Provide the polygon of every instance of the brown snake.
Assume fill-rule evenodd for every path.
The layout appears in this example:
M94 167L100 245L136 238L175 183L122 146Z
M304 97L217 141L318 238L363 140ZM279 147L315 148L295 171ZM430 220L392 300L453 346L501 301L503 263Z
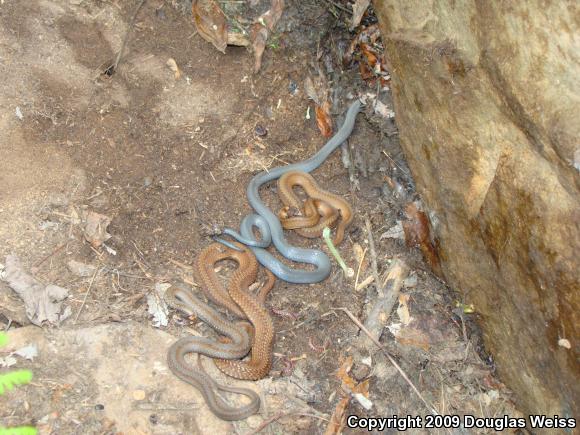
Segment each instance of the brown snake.
M211 291L208 297L212 297L224 306L237 306L244 317L250 321L254 328L254 342L251 349L249 362L227 359L214 359L215 364L220 370L228 375L239 379L252 380L259 380L268 374L271 367L274 332L272 320L260 297L264 299L275 283L275 277L269 272L268 281L261 290L258 298L248 291L248 287L256 280L258 269L258 263L254 255L248 249L241 252L227 248L217 243L211 245L204 250L198 261L198 272L200 276ZM231 259L237 262L239 266L234 273L226 292L223 292L223 286L218 285L218 278L213 269L214 264L225 259Z
M320 200L315 200L311 198L307 198L303 204L303 210L298 210L294 207L288 206L284 206L278 214L280 220L284 229L291 230L295 230L304 237L312 238L319 237L323 228L327 226L331 229L339 218L339 212L334 208L325 202ZM292 214L297 211L300 215Z
M292 189L297 186L302 187L308 196L315 201L319 201L316 214L323 217L315 225L308 228L299 228L295 230L302 236L311 238L320 236L325 226L331 227L334 222L332 213L328 213L328 209L321 208L320 202L335 209L340 213L341 219L337 226L334 240L334 244L338 245L343 241L345 229L351 224L353 217L352 207L343 199L339 196L326 191L321 188L310 174L298 171L290 171L282 175L278 181L278 193L283 204L287 207L292 207L301 210L301 202ZM305 217L311 216L313 212L305 211ZM281 219L282 224L285 228L285 221ZM291 217L287 219L296 219L296 217Z
M170 349L168 355L168 365L175 375L199 389L212 412L224 420L236 420L245 418L259 410L259 397L251 390L230 387L219 385L205 373L200 365L200 370L194 369L184 361L187 353L202 353L215 359L216 366L225 373L240 379L257 380L268 374L271 366L271 352L274 336L272 321L263 302L276 281L274 276L269 273L268 280L256 297L247 290L256 279L259 265L251 251L240 252L225 248L219 244L212 244L201 253L197 260L197 274L203 284L204 291L211 300L225 307L232 307L239 317L248 319L254 327L254 343L251 349L251 359L247 362L232 360L245 356L249 350L244 337L248 338L249 326L245 321L242 329L227 321L216 311L181 287L171 287L166 294L166 301L172 306L189 314L195 314L215 329L228 337L231 343L219 343L197 337L186 337L179 340ZM214 265L224 259L231 259L237 262L239 267L234 272L226 292L214 269ZM215 389L245 395L251 399L251 403L240 408L233 408L215 395Z

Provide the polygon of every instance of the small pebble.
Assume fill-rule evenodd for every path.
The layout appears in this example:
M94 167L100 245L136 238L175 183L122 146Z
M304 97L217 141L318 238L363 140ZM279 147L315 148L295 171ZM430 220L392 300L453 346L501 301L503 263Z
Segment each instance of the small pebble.
M255 429L261 424L262 424L263 420L260 416L254 415L250 416L246 419L246 422L250 428Z
M104 405L102 404L96 404L95 406L95 410L102 411L100 410L104 410Z
M163 20L167 17L166 16L164 9L161 7L157 9L156 8L155 14L156 12L156 16L160 19Z
M145 177L143 181L143 182L144 187L147 187L151 185L152 183L152 178L150 177Z
M145 391L143 390L134 390L132 395L134 400L140 401L145 399L146 395Z
M298 87L297 83L293 81L290 81L289 86L288 84L288 89L291 95L295 95L297 93Z
M159 420L157 415L155 414L151 414L149 417L149 419L150 423L154 425L158 424Z
M255 134L260 137L265 137L268 133L267 129L261 125L259 123L255 128Z

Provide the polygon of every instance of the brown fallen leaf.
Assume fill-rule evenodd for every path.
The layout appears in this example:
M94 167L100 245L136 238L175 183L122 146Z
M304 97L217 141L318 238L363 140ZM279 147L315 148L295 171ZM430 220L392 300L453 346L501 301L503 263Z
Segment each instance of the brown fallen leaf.
M377 64L378 60L378 57L375 51L371 47L371 46L365 43L361 43L360 45L361 53L364 55L366 62L371 69L374 69Z
M111 221L110 217L91 211L83 210L81 215L83 226L83 233L86 240L95 248L100 247L104 242L112 237L111 235L107 233L107 228Z
M226 18L216 0L194 0L192 3L192 12L196 28L202 38L211 43L221 52L225 53L228 39Z
M332 136L333 131L332 120L330 116L330 104L327 100L321 107L317 105L315 109L317 125L323 136L327 138Z
M352 368L353 362L353 356L348 356L343 362L340 367L337 371L336 375L338 379L342 382L343 389L347 390L351 390L355 387L356 383L352 377L348 374Z
M429 338L424 332L418 329L411 327L406 327L400 329L394 334L397 342L401 344L420 348L426 351L428 351L430 347L430 343Z
M355 29L359 25L362 18L367 9L370 4L370 0L356 0L352 6L353 12L352 20L350 28L351 31Z
M345 424L346 416L346 410L350 401L350 397L345 397L340 400L336 406L329 423L323 435L336 435L340 434Z
M421 250L426 260L437 275L442 276L439 258L436 246L431 238L429 220L427 216L424 212L419 210L415 203L411 202L405 207L405 212L407 219L403 224L403 229L405 233L405 240L408 247L418 246Z
M361 29L353 39L350 44L348 48L344 53L342 61L345 66L349 65L353 59L354 53L359 45L362 43L373 45L380 37L380 32L379 28L377 24L374 24L362 29Z
M261 67L262 59L268 37L270 33L274 28L281 16L284 8L284 0L271 0L271 5L270 9L260 16L257 20L257 22L252 25L250 33L255 60L254 73L257 73Z

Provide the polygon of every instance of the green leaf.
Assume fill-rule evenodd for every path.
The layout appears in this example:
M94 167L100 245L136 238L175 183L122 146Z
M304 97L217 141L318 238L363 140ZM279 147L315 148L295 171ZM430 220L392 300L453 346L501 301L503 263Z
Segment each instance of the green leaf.
M20 426L22 427L4 428L0 427L0 435L37 435L37 429L33 427L27 426Z
M1 347L7 344L8 340L8 336L4 332L0 332L0 347Z
M32 379L32 372L29 370L17 370L0 375L0 395L4 394L5 391L9 391L17 385L21 385L29 383Z

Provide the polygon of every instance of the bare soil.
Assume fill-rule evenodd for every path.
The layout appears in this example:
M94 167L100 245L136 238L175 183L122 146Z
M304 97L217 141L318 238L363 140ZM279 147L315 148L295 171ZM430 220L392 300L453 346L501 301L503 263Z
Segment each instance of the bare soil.
M13 343L46 340L56 344L32 361L19 360L17 368L31 368L36 376L33 384L15 389L1 398L0 425L33 424L44 433L249 433L277 415L263 430L272 433L323 433L339 399L345 395L335 372L350 354L356 357L351 375L358 381L369 379L370 412L352 399L346 414L381 416L424 415L430 412L376 348L360 349L359 329L338 307L344 307L363 320L377 295L373 284L357 292L337 266L325 282L306 286L278 282L269 299L277 334L270 382L284 380L285 391L262 384L266 406L259 419L225 426L209 417L200 422L198 408L205 406L191 386L181 385L198 407L168 410L154 404L144 412L132 406L141 399L135 390L153 391L146 381L104 394L103 380L134 369L129 356L146 348L150 359L164 365L167 339L151 347L151 334L162 334L153 327L146 300L156 283L192 278L188 267L218 228L235 227L250 210L244 193L248 181L260 170L309 157L325 142L316 125L313 107L302 86L321 50L332 62L333 48L343 46L352 37L324 2L288 1L274 44L267 48L261 73L253 76L253 54L244 48L229 47L224 56L200 37L182 3L149 0L138 15L120 68L111 77L103 74L119 49L137 2L94 0L4 1L0 6L0 199L0 263L8 253L16 254L39 280L68 288L73 315L59 325L26 328L42 332L14 336ZM359 118L349 145L351 168L344 168L344 156L337 150L314 175L319 184L350 201L356 216L340 249L347 263L358 270L357 249L369 248L364 218L371 220L379 273L382 277L393 258L405 259L415 280L401 290L410 297L409 310L429 343L398 342L388 329L381 340L425 397L443 414L515 415L509 392L493 375L493 360L485 354L472 314L458 318L455 303L458 297L430 272L419 250L382 235L403 218L404 203L418 199L398 143L393 121L378 118L369 107ZM339 124L350 94L377 92L361 80L356 67L344 68L336 62L330 83L335 95L334 120ZM108 248L93 249L86 241L75 218L83 208L110 216ZM14 331L28 324L21 302L6 284L0 283L0 319L5 330ZM207 328L175 314L165 330L175 338L194 329L206 334ZM99 354L73 345L79 337L102 336L103 327L113 335ZM75 276L66 266L70 259L96 266L102 271L95 278ZM359 283L372 274L368 249L360 270ZM289 233L289 240L300 246L322 246L321 240L307 241ZM273 185L262 193L273 209L279 208ZM267 2L245 10L254 17L267 9ZM173 58L182 72L179 80L166 63ZM385 177L399 181L404 190L394 193ZM302 416L293 415L287 406L298 399ZM119 406L138 414L124 421ZM386 325L401 323L395 310ZM385 92L380 98L389 106L391 97ZM160 400L173 395L166 387ZM265 127L267 136L255 133ZM360 362L370 354L371 363ZM138 340L149 336L147 345ZM0 351L4 357L12 347Z

